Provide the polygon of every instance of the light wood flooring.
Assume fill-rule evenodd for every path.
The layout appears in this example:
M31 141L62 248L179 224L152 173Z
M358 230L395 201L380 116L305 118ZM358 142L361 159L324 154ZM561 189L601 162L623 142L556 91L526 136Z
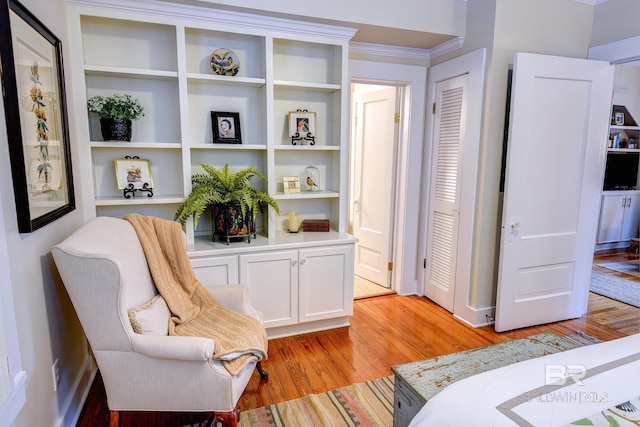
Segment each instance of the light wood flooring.
M390 289L368 280L362 277L355 275L354 278L354 298L355 300L364 298L368 298L382 295L386 295L396 293Z
M581 331L602 340L609 340L640 332L640 309L591 293L586 317L500 333L495 332L492 327L472 328L454 318L451 314L426 298L415 296L404 297L393 295L356 300L350 327L271 340L269 344L269 359L263 364L269 373L269 380L261 382L256 371L239 403L242 411L300 397L312 393L320 393L351 384L391 375L391 366L449 353L505 341L547 331L562 335ZM100 427L109 425L109 413L100 376L98 376L87 399L78 426ZM191 414L139 413L123 413L121 427L163 425L170 426L184 424ZM625 253L596 256L594 262L621 261L627 258ZM604 273L616 275L621 274L604 269Z

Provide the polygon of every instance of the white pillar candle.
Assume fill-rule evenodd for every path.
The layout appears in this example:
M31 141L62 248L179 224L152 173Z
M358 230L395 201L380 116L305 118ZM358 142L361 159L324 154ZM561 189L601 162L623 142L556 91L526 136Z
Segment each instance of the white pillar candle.
M289 231L292 232L297 232L299 227L298 220L298 215L296 212L292 212L290 213L289 214Z

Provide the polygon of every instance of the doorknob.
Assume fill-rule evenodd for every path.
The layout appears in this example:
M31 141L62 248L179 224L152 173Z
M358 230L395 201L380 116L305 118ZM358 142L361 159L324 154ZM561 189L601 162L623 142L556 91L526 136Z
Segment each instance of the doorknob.
M353 201L354 210L355 212L359 212L359 208L360 204L359 199L358 201L357 199Z
M509 222L510 233L508 235L508 239L509 241L513 241L514 237L518 236L521 225L517 219L515 218L511 218Z

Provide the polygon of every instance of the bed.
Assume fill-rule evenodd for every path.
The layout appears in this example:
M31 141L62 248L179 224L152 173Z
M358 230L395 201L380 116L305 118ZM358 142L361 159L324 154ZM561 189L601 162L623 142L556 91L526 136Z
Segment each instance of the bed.
M451 384L427 402L413 419L410 426L561 426L579 422L580 425L611 426L618 422L620 426L640 426L640 333L624 338L569 350L517 363L475 375Z

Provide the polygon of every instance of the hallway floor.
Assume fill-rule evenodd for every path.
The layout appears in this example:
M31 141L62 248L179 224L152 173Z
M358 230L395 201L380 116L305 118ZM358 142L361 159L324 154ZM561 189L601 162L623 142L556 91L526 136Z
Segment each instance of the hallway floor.
M383 295L394 294L395 292L389 288L384 287L359 276L355 275L354 278L354 299L359 299L366 298Z

